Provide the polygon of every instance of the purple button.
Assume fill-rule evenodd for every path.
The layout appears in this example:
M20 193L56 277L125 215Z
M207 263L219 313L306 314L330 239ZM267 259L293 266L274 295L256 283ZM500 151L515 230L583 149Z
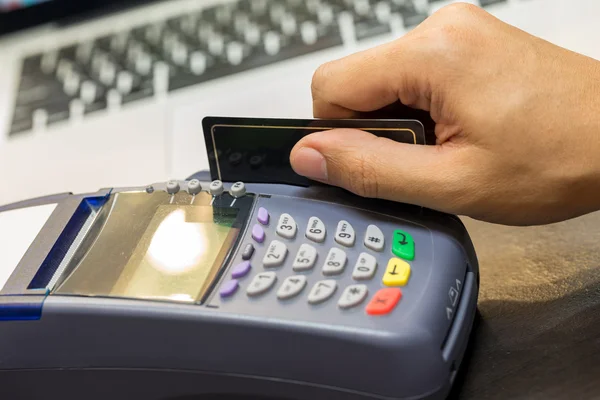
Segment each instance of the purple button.
M265 233L263 229L260 225L256 224L255 226L254 224L252 231L252 235L253 239L260 243L264 242L265 237Z
M244 261L233 268L232 273L232 277L235 278L240 278L244 276L250 271L251 267L251 265L249 261Z
M223 285L220 290L220 296L223 297L228 297L234 294L236 291L239 285L238 281L234 279L235 280L230 280L228 281L224 284Z
M265 208L261 207L260 209L259 207L257 218L260 223L264 225L267 225L269 222L269 214L267 210Z

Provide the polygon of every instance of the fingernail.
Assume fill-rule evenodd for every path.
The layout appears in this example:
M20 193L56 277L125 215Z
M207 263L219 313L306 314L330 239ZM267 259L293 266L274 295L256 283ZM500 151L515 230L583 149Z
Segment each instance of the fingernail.
M313 179L323 181L327 180L327 176L326 161L323 155L315 149L307 147L304 147L298 150L293 160L293 168L297 174Z

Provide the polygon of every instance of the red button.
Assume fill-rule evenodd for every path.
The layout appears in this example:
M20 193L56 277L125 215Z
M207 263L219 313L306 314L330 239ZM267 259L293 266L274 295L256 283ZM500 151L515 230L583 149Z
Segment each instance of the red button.
M366 312L371 315L381 315L389 313L396 305L402 297L402 291L398 288L385 288L379 290L375 295L370 302L366 307Z

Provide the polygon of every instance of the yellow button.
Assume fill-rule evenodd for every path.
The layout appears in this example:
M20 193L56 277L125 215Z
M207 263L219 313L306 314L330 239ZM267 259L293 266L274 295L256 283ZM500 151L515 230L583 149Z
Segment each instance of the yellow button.
M382 280L384 285L389 286L404 286L408 282L411 272L410 265L406 262L398 258L391 258L388 263L385 273Z

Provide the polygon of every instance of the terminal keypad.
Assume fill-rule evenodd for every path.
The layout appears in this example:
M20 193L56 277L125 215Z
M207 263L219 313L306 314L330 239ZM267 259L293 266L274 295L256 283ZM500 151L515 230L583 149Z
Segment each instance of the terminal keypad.
M410 284L411 276L411 261L415 259L415 243L408 230L396 229L386 235L377 223L362 225L358 231L351 219L338 219L333 225L327 215L316 215L301 219L292 212L273 213L266 206L258 208L255 219L250 228L250 243L244 243L241 252L242 262L231 267L230 278L221 285L221 298L233 297L242 283L249 298L259 299L263 296L273 296L284 305L288 302L303 301L311 307L329 304L333 299L340 310L347 311L362 308L365 314L373 316L390 314L401 301L403 288ZM258 247L263 248L259 258L254 257ZM332 239L327 239L328 228L333 232ZM379 283L373 291L373 284L377 278ZM256 271L253 277L251 271L254 263ZM346 281L348 273L352 283Z

